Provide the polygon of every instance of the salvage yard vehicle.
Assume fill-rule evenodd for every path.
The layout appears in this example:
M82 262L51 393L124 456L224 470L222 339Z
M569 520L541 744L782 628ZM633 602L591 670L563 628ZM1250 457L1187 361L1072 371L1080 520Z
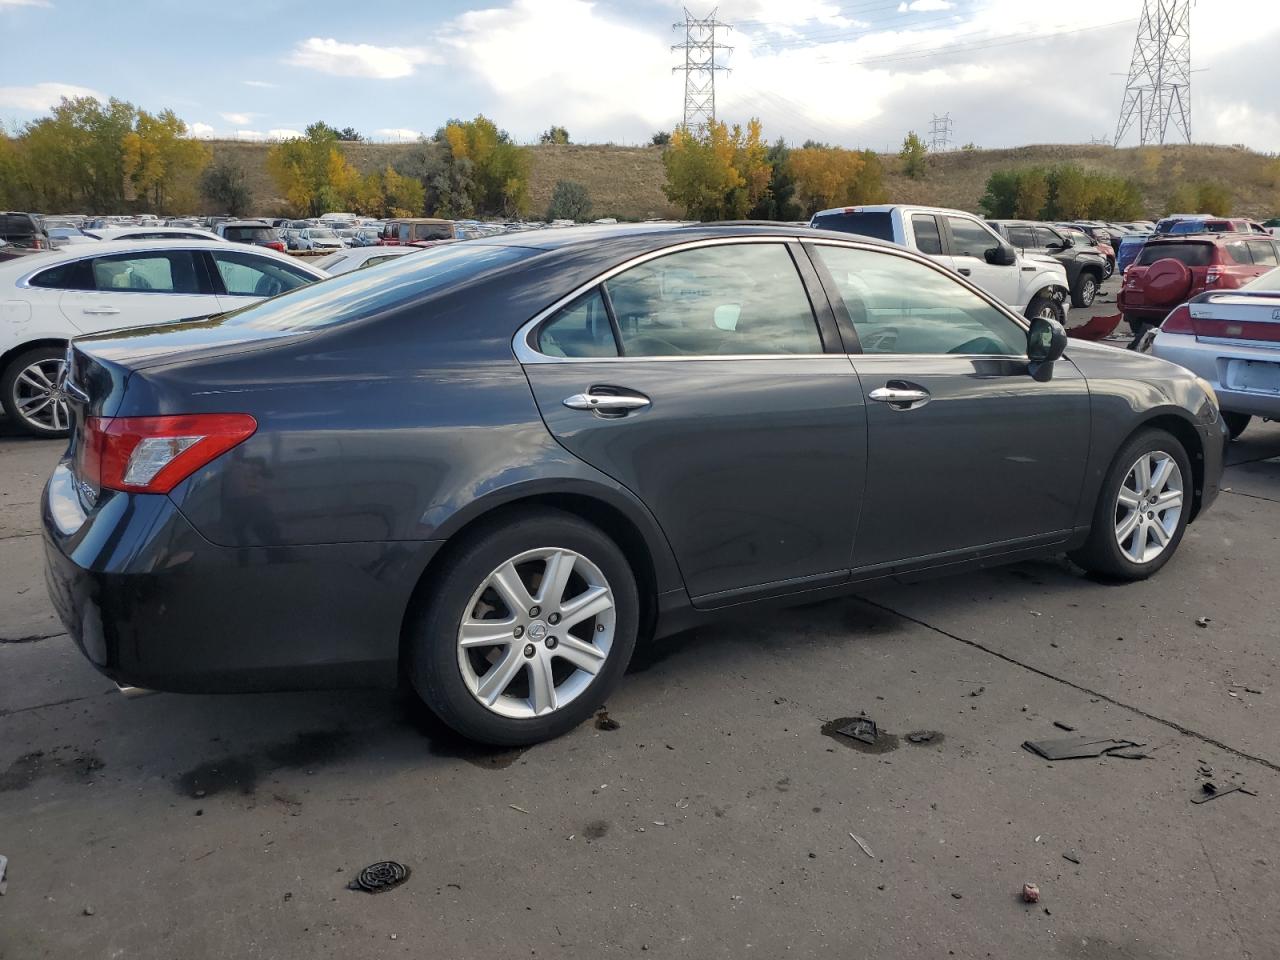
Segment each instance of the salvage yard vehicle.
M0 211L0 239L15 247L42 250L51 248L49 238L36 218L27 213Z
M1044 223L1014 220L994 220L987 223L998 233L1024 254L1031 253L1050 257L1062 264L1066 271L1073 306L1085 308L1092 306L1104 279L1110 275L1107 261L1092 241L1078 246L1070 235Z
M1151 354L1179 365L1209 380L1219 398L1222 414L1233 440L1245 431L1253 417L1280 421L1280 269L1274 269L1232 292L1204 292L1172 311L1156 332L1150 347Z
M350 248L330 254L313 262L316 268L324 271L332 277L358 269L363 269L412 253L420 252L422 248L414 246L399 247L368 246Z
M965 276L1028 318L1041 317L1066 324L1069 289L1065 267L1048 256L1019 255L1012 245L978 218L959 210L891 205L877 205L829 209L813 215L810 227L861 235L898 244L917 251Z
M437 715L468 738L522 745L562 734L588 717L621 680L637 643L762 605L838 597L879 579L1068 552L1086 569L1126 581L1150 577L1174 556L1186 528L1217 496L1226 438L1211 387L1185 370L1139 354L1073 341L1047 316L1028 321L972 281L905 247L800 226L722 225L592 227L490 237L439 246L202 322L75 339L64 386L76 428L41 500L48 583L55 607L84 656L118 684L175 691L234 691L409 682Z
M1207 290L1225 290L1236 289L1276 267L1280 254L1276 241L1269 237L1229 234L1168 235L1149 240L1127 272L1116 302L1135 337L1139 339L1149 327L1158 326L1173 308Z
M77 335L128 327L146 326L226 311L328 276L324 272L271 251L238 248L218 239L189 241L104 240L0 263L0 402L16 427L33 436L65 436L69 427L67 403L58 385L68 341Z

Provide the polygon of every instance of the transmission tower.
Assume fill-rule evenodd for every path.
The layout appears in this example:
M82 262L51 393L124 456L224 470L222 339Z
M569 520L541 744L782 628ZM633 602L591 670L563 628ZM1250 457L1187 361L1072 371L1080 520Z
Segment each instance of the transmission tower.
M1191 143L1191 10L1194 0L1143 0L1143 8L1115 138L1117 147L1136 122L1141 145L1165 144L1171 121L1175 129L1175 138Z
M930 130L930 140L928 146L929 152L940 152L949 149L952 141L952 134L953 122L949 113L942 116L933 115Z
M733 48L720 43L716 40L716 30L732 30L731 25L718 21L714 9L707 18L696 18L685 8L685 20L672 25L674 30L685 29L685 43L672 45L672 51L683 51L685 55L684 66L673 67L673 73L683 71L685 75L683 126L689 132L701 138L707 135L709 125L716 120L715 76L717 72L729 70L726 66L716 63L717 52L729 52Z

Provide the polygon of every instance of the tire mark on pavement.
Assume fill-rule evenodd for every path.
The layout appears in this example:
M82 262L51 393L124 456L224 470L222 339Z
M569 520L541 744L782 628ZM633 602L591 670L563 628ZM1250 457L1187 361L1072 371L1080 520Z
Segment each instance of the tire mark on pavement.
M994 657L1042 677L1104 701L1174 730L1181 734L1225 751L1241 759L1261 765L1280 774L1280 763L1252 754L1169 719L1151 713L1137 706L1123 702L1110 695L1059 676L996 650L977 641L965 638L895 609L860 596L859 600L869 605L885 611L924 628L979 650Z

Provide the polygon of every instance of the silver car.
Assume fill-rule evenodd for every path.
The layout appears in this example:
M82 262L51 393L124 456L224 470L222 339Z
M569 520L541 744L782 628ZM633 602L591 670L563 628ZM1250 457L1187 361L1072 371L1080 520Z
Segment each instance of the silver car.
M1232 439L1240 436L1254 416L1272 420L1280 419L1280 268L1276 268L1234 291L1206 292L1174 310L1155 333L1149 348L1153 355L1182 366L1210 382L1216 392Z

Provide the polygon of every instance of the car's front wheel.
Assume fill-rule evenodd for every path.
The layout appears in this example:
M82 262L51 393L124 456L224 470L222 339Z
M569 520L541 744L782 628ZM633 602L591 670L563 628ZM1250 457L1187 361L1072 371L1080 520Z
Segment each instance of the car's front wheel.
M1066 311L1061 302L1048 293L1042 293L1036 295L1031 301L1026 310L1025 316L1032 320L1039 318L1055 320L1065 326L1067 320Z
M421 613L410 626L408 655L411 681L420 697L447 724L470 739L505 746L530 744L559 736L587 719L621 680L635 645L639 622L639 599L635 577L621 549L599 529L568 513L548 508L495 518L453 550Z
M1076 287L1072 295L1073 305L1082 308L1091 307L1096 297L1099 287L1098 277L1093 272L1083 272L1077 280Z
M0 400L6 414L20 430L31 436L53 438L66 436L69 428L69 412L60 384L64 363L65 349L57 347L39 347L17 355L0 373Z
M1189 458L1181 443L1166 431L1148 427L1132 437L1117 454L1100 490L1087 543L1070 558L1088 571L1123 580L1141 580L1151 576L1170 560L1181 542L1192 507L1193 477Z

